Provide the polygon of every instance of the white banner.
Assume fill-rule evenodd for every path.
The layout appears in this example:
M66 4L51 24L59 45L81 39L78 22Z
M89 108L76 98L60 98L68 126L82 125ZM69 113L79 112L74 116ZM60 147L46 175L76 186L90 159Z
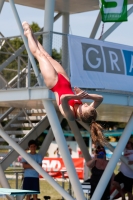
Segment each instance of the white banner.
M133 47L102 41L69 35L68 37L69 49L70 66L71 76L71 83L73 87L76 86L83 88L88 88L116 90L133 92Z

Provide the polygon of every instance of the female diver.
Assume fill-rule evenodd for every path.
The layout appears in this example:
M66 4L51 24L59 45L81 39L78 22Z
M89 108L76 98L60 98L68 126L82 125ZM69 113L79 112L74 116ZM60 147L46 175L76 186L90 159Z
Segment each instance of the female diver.
M103 97L99 95L95 94L89 94L81 89L76 87L74 88L74 92L72 91L71 84L67 75L65 71L62 66L47 53L39 42L35 38L29 25L27 22L23 22L22 25L24 30L24 34L27 38L28 40L28 44L31 52L37 60L38 60L40 69L45 83L48 88L49 89L54 92L56 100L58 106L60 111L65 118L72 121L77 119L89 124L92 138L93 142L98 142L103 143L104 139L104 137L102 133L102 127L98 124L96 122L97 114L96 109L101 103L103 99ZM91 99L94 101L89 105L86 103L82 103L81 99Z

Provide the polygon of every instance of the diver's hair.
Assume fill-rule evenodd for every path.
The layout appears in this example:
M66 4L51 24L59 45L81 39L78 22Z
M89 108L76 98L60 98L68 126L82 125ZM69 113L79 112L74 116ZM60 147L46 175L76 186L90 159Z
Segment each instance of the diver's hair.
M103 130L102 126L94 121L90 124L90 129L91 137L93 141L93 143L98 144L105 145L106 141L107 142L104 136L102 130L103 132Z
M93 143L98 144L104 145L107 142L102 132L103 130L102 126L97 123L96 124L97 113L96 109L92 107L91 106L91 110L88 112L81 113L83 114L79 116L82 121L89 124L90 128L91 137L93 141Z
M94 121L95 121L97 117L97 112L95 108L91 107L90 106L91 110L89 112L85 112L81 114L83 115L80 115L80 118L83 122L91 124L93 120Z

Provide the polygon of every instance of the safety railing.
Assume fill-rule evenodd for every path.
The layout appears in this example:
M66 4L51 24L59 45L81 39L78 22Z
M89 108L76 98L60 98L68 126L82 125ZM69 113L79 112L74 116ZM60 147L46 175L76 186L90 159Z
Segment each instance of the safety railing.
M24 171L22 170L18 171L6 171L4 172L6 176L7 179L10 180L14 180L14 185L13 186L17 189L21 189L23 181L23 175Z

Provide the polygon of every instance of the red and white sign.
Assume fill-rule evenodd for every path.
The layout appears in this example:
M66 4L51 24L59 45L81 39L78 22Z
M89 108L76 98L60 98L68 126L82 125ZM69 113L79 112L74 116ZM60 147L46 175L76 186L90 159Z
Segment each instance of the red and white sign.
M66 168L62 159L63 158L47 158L47 157L43 159L42 164L42 168L47 172L48 172L50 176L58 178L62 178L64 176L66 178L68 178L68 174L67 173ZM80 179L84 179L84 159L82 158L72 158L77 174L79 178Z

